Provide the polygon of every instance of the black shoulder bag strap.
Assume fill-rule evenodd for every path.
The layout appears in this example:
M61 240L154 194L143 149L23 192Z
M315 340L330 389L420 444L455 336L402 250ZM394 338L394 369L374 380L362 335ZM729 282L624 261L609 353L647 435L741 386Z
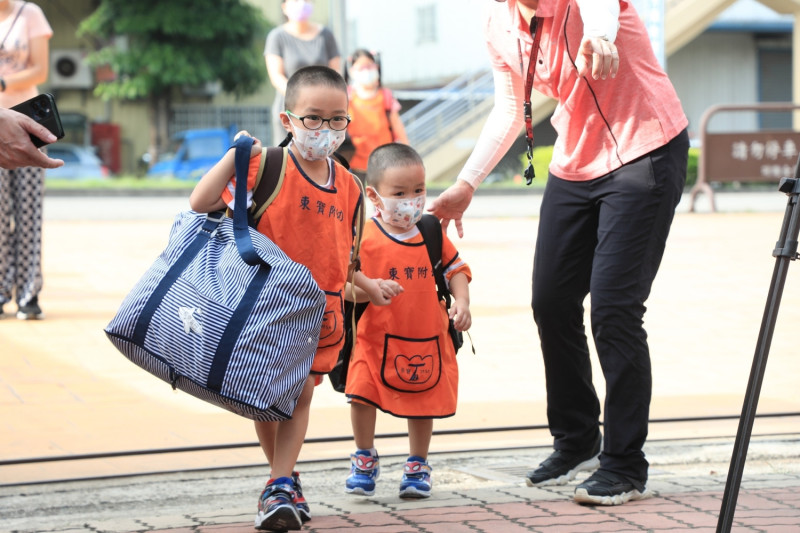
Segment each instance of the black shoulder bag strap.
M437 297L445 301L446 309L449 311L451 304L451 295L444 278L444 271L442 261L442 245L443 241L441 224L438 218L433 215L428 214L424 214L416 225L420 232L426 247L433 268L433 272L437 287ZM463 344L463 333L455 329L452 319L449 322L449 333L456 351L457 352ZM471 350L475 353L474 344Z

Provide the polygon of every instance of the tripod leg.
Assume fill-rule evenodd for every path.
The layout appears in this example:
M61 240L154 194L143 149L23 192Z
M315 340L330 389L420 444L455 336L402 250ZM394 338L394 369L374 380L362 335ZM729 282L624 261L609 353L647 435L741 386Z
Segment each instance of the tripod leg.
M799 166L794 179L784 178L781 183L781 191L788 193L789 197L779 240L773 253L776 261L760 331L734 447L716 533L730 533L742 476L767 360L790 260L797 258L797 244L800 216L798 205L798 195L800 195L800 181L797 177Z

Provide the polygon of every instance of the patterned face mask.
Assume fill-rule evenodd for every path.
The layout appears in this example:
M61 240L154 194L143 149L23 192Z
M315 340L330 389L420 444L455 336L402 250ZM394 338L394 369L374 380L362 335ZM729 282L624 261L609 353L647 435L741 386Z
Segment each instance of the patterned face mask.
M378 210L381 218L385 223L400 227L406 230L410 229L421 219L425 202L425 194L413 198L405 199L384 198L378 195L383 204L383 208Z
M293 142L297 147L303 159L310 161L322 160L332 155L341 145L345 138L346 131L337 131L328 129L312 130L308 130L300 128L293 128Z

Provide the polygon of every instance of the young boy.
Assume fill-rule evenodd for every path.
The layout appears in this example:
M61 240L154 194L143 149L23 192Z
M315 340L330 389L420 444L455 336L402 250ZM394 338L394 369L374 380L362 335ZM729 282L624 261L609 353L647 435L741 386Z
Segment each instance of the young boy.
M363 201L360 186L350 173L330 157L342 142L349 122L347 88L342 76L327 67L314 66L300 69L288 81L285 98L286 110L280 114L283 127L293 136L286 165L285 179L279 193L258 222L257 229L268 237L293 260L308 267L327 300L318 346L309 376L290 420L278 422L254 422L257 436L271 468L271 476L259 499L255 528L265 530L299 530L304 522L310 520L310 513L301 491L298 475L294 470L307 430L310 404L315 383L333 368L343 341L343 289L347 280L358 210ZM233 206L234 179L234 150L230 150L201 180L191 194L190 205L196 212L210 212ZM367 279L357 272L355 284L367 293L372 304L383 305L389 303L378 281ZM260 161L261 145L256 139L253 145L247 189L253 188Z
M400 485L400 498L423 498L431 495L430 467L427 460L434 419L453 416L457 404L458 372L455 349L448 332L449 320L453 319L456 329L465 332L471 325L468 284L471 278L470 270L444 232L442 240L442 268L454 300L448 316L444 303L437 298L436 283L427 248L415 224L421 219L425 201L425 171L420 156L408 145L390 143L376 148L368 158L366 195L376 207L377 215L366 222L362 244L361 263L365 276L397 281L404 290L393 297L391 305L383 307L368 305L359 319L356 342L348 373L345 393L351 405L351 419L357 451L351 456L351 472L346 481L346 493L371 496L379 475L379 458L374 446L376 408L395 416L408 419L410 452Z

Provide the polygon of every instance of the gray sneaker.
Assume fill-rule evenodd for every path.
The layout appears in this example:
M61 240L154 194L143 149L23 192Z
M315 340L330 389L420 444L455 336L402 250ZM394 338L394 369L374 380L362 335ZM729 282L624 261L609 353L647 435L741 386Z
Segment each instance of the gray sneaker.
M624 476L608 471L598 470L575 488L574 500L582 504L607 506L620 505L630 501L646 499L654 496L653 492L645 487L645 483L635 482Z
M555 451L535 469L526 474L526 485L540 487L540 486L563 485L574 479L579 471L595 471L600 465L599 457L603 435L599 434L591 449L581 452L575 452L560 450Z
M25 305L19 307L16 315L19 320L36 320L44 318L44 315L38 303L38 296L32 299Z

